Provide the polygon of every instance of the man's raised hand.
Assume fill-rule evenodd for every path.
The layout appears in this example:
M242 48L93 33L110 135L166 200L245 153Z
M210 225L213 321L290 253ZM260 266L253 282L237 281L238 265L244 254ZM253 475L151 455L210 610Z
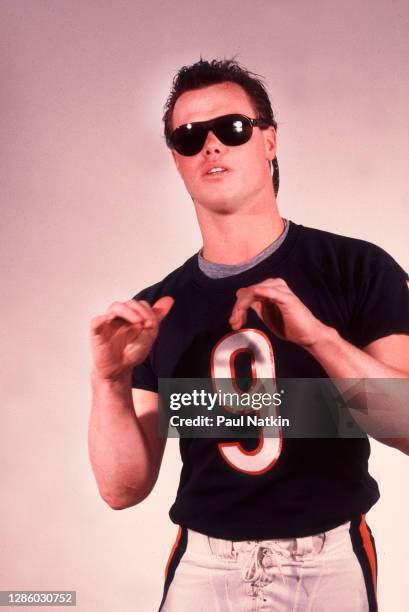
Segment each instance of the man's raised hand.
M106 313L92 319L90 335L94 374L100 378L111 380L116 380L128 376L133 367L143 362L149 353L158 333L160 323L170 310L174 302L173 298L166 296L159 299L151 306L145 301L130 300L126 302L115 302L107 309Z
M269 278L262 282L240 289L236 293L237 298L229 321L233 330L237 330L244 326L247 318L247 312L249 307L253 308L258 315L274 334L280 338L294 343L304 348L309 348L316 342L327 327L314 316L311 312L292 291L284 280L280 278Z

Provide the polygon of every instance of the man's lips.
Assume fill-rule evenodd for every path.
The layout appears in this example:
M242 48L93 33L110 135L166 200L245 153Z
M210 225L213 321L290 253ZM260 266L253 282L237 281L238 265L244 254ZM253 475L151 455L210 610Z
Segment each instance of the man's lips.
M203 175L205 177L211 177L224 175L231 171L231 168L222 164L218 165L217 164L213 164L211 165L207 165L204 170ZM221 168L224 170L213 172L209 172L209 171L214 168Z

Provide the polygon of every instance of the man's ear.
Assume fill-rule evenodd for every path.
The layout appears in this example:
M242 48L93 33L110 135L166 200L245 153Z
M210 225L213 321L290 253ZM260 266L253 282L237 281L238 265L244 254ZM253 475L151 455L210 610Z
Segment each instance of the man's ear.
M171 153L175 163L177 169L179 172L179 163L177 155L175 151L176 150L171 149Z
M262 129L262 133L264 138L265 149L266 155L266 159L270 161L276 157L277 149L277 137L275 128L272 125L267 128L263 130Z

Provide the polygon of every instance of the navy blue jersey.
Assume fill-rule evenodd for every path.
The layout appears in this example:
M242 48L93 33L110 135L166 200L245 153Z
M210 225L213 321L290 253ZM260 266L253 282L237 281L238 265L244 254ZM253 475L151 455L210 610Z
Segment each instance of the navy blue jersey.
M319 363L305 350L274 335L251 308L243 330L232 331L228 321L235 301L237 289L275 277L284 278L289 287L320 321L336 329L343 338L360 348L377 339L395 333L409 333L409 296L406 273L386 252L371 243L309 228L290 222L289 232L283 244L262 262L239 274L219 279L208 278L199 268L196 254L160 282L138 293L135 299L143 299L152 304L161 296L170 295L175 299L174 306L162 322L157 339L148 358L133 370L133 387L157 391L159 378L212 378L216 367L223 369L223 359L228 364L233 350L241 349L265 355L273 378L325 378L327 374ZM180 449L183 466L176 498L169 515L174 522L210 536L232 540L253 540L308 536L325 531L368 511L379 497L378 485L368 472L369 443L367 438L339 439L284 438L279 444L271 444L271 462L265 461L270 447L253 438L237 441L234 451L216 439L181 438Z

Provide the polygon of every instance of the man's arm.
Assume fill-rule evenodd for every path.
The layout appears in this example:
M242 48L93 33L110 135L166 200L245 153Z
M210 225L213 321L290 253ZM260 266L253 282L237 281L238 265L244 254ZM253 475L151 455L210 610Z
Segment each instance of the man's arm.
M132 369L146 359L157 336L160 323L173 305L173 299L167 296L160 299L151 307L146 301L131 300L124 303L116 302L110 306L106 313L92 320L90 337L93 361L92 384L93 398L88 439L90 458L98 487L103 498L112 508L121 509L137 504L149 494L157 479L166 442L158 437L157 421L158 417L158 398L156 392L140 389L132 390Z
M409 336L405 334L393 334L370 343L362 351L342 338L336 330L320 322L291 290L283 279L275 278L241 289L237 293L237 300L232 312L230 322L233 329L238 329L245 324L248 308L252 307L274 334L283 339L293 342L308 351L319 362L342 393L351 386L350 379L374 379L375 393L370 394L372 404L368 406L367 401L368 397L363 387L361 396L366 414L361 414L358 407L352 414L367 433L377 437L373 432L386 431L404 431L401 438L377 438L382 442L395 447L409 454L409 440L407 435L409 415L408 403L400 397L395 397L390 393L387 409L384 409L384 400L385 380L409 378ZM377 381L380 381L381 388L376 388Z
M149 495L157 479L167 439L160 439L157 434L158 402L157 393L141 389L132 389L130 377L123 380L109 381L100 378L94 372L92 376L93 400L88 436L90 459L101 496L113 509L123 509L141 502Z
M331 378L402 378L409 377L409 336L405 334L394 334L377 340L369 344L361 350L342 338L336 330L321 323L317 331L315 339L306 349L319 361Z
M360 411L359 406L349 407L353 416L368 433L384 430L402 431L405 435L395 438L373 436L380 441L409 455L409 439L408 432L409 411L407 397L399 396L399 385L393 385L388 379L409 378L409 336L405 334L393 334L370 343L361 350L340 337L337 331L324 325L317 333L316 340L307 349L322 366L337 385L341 393L348 393L348 389L351 385L351 379L363 379L368 382L354 385L354 397L359 397L359 387L361 387L361 396L365 406L365 414ZM340 379L347 379L345 389ZM377 406L376 398L377 394L380 400L380 407ZM367 380L375 378L371 393L371 381ZM382 405L387 397L387 407Z
M379 339L367 345L363 350L370 355L379 361L401 370L402 361L406 373L405 377L409 378L409 360L408 335L393 335ZM381 442L387 445L398 448L403 452L409 455L409 437L399 439L393 438L376 438Z

